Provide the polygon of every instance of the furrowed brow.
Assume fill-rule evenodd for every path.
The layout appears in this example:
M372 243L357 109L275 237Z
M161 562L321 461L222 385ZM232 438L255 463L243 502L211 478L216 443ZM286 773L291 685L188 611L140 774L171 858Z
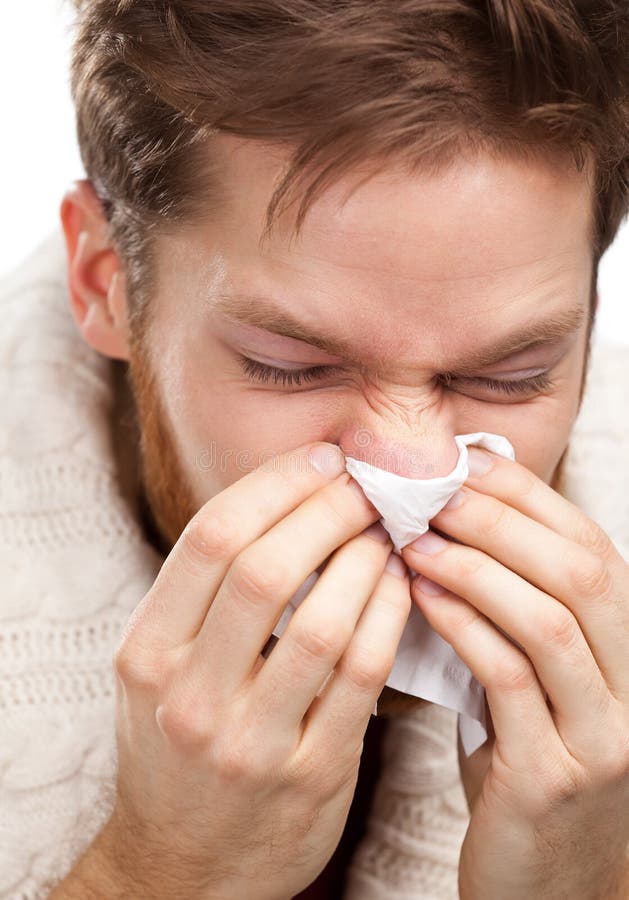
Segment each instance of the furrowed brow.
M329 336L314 332L306 323L301 323L290 315L277 307L272 301L263 297L235 295L222 295L212 301L211 305L212 311L225 315L240 322L258 327L284 337L305 342L332 355L345 357L350 361L358 361L353 359L353 350L350 343L334 336Z
M479 369L489 367L526 350L556 343L561 339L578 331L582 325L586 315L586 309L581 303L565 310L561 310L532 322L516 333L510 335L493 345L473 351L456 365L456 372L460 375L468 375Z
M258 327L278 335L307 343L331 355L345 358L348 362L360 365L365 363L353 357L353 349L350 343L336 336L322 334L314 331L306 324L300 322L291 315L279 308L269 298L246 295L236 295L221 295L212 300L212 310L240 322ZM519 352L554 343L562 338L579 330L586 315L586 310L582 303L527 324L526 327L490 346L474 350L457 362L451 374L466 375L497 363Z

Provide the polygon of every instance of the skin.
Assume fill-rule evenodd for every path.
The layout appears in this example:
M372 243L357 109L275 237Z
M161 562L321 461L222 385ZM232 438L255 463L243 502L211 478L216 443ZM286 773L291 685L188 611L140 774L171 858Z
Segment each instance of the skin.
M214 225L186 229L157 241L158 290L152 301L152 325L138 356L131 353L126 326L125 275L112 247L105 259L94 258L100 248L84 248L79 260L73 251L77 233L96 230L100 211L76 191L67 194L65 215L69 249L72 308L84 338L99 351L131 362L142 432L160 441L143 446L147 494L166 547L171 548L192 514L206 501L269 455L314 439L339 444L348 455L368 459L372 453L386 454L390 468L410 478L435 477L451 472L458 456L452 435L481 429L507 434L521 463L549 484L570 437L585 372L586 326L554 347L525 353L475 373L480 377L512 378L525 370L544 368L561 356L554 370L556 388L547 396L525 395L525 402L461 384L449 392L434 384L437 373L455 370L464 353L518 329L537 312L566 309L577 300L588 303L591 264L587 230L592 193L584 174L562 175L557 170L488 160L467 161L440 178L404 177L398 170L367 182L341 207L353 180L342 180L313 207L299 240L288 249L292 223L284 223L261 250L258 244L264 213L281 157L252 143L223 138L224 169L231 201ZM351 339L355 355L366 368L292 389L258 384L245 377L235 357L236 349L273 357L291 366L338 365L342 360L299 342L229 323L212 314L213 297L224 291L264 294L323 332ZM168 485L175 482L180 496L174 510ZM106 304L115 310L112 323ZM367 431L370 445L361 445Z
M67 194L61 211L68 245L71 307L84 338L99 352L128 361L142 447L140 460L132 459L133 441L124 433L114 443L126 455L125 470L143 470L140 488L147 529L158 549L166 556L193 515L207 500L270 455L312 439L338 443L347 454L417 479L449 473L457 460L453 434L483 430L508 435L520 461L548 483L555 482L581 398L589 340L587 326L552 347L529 351L473 373L479 377L515 378L520 373L554 366L555 389L547 396L527 394L510 397L460 383L455 391L435 386L437 373L455 370L465 352L516 330L542 309L564 310L577 300L586 305L591 278L588 226L592 192L587 173L568 174L565 168L471 159L439 178L410 177L394 166L347 197L368 168L337 183L310 212L299 240L295 242L290 215L280 220L271 240L259 247L264 215L284 154L256 142L223 137L217 145L228 202L214 224L186 228L158 240L158 289L152 301L151 324L141 336L128 333L123 265L106 241L101 209L88 181L78 183ZM336 337L351 335L354 355L364 368L348 367L345 376L292 388L249 381L234 356L238 349L259 359L270 355L290 366L337 365L344 361L304 343L245 326L236 327L212 314L213 297L228 291L277 297L277 305ZM381 714L404 712L424 702L385 688L377 706Z
M525 351L472 373L477 378L513 379L550 369L552 388L510 397L457 377L446 387L436 377L445 372L456 373L466 354L513 333L541 314L565 311L577 302L588 308L592 270L589 229L592 200L591 173L543 162L464 156L440 175L410 174L394 164L354 190L357 172L332 185L312 208L296 241L288 213L264 245L259 242L265 210L284 158L276 148L224 136L220 141L227 201L212 222L158 238L157 284L150 326L139 343L128 332L124 267L107 241L101 211L88 182L76 183L65 197L61 212L67 242L72 310L84 339L97 351L129 362L142 442L143 487L160 547L167 553L197 510L271 455L315 440L338 444L346 454L373 461L372 454L386 455L388 467L408 477L436 477L452 471L458 457L453 435L482 430L507 435L517 455L490 506L492 483L472 488L471 519L460 526L454 510L432 521L449 542L450 553L479 553L495 562L485 577L499 585L510 565L542 583L559 557L550 557L534 567L495 533L481 541L479 527L497 515L496 502L522 509L513 531L519 541L557 531L557 548L573 554L587 517L557 494L561 462L581 400L588 354L587 316L578 330L545 347ZM464 578L457 569L458 556L445 566L408 548L402 554L412 568L441 582L452 591L451 605L428 605L414 583L412 597L485 685L496 734L479 757L463 764L463 777L474 807L466 844L476 850L463 861L465 897L504 897L505 882L490 882L496 859L511 859L498 837L505 822L505 809L489 790L481 814L477 799L491 779L496 750L504 739L516 759L516 773L533 760L521 752L526 738L504 711L514 695L536 719L557 759L565 734L540 707L540 684L528 668L521 692L511 690L509 660L520 673L526 658L489 621L503 625L497 599L487 600L484 642L470 640L480 629L456 633L457 615L474 616L484 601L469 570ZM350 344L354 363L310 345L231 321L215 312L218 296L227 293L262 294L303 322ZM252 382L238 366L237 351L287 367L340 366L342 371L298 387ZM624 597L629 597L627 567L602 539L580 556L586 566L602 550ZM506 821L531 824L530 778L512 782L515 800ZM515 860L521 875L509 896L515 898L543 889L529 866L534 853L526 844L528 857ZM549 581L548 602L566 610L574 598L558 591L556 579ZM616 706L611 722L596 721L595 728L612 725L621 745L625 720ZM578 735L584 710L576 708L561 715ZM521 485L536 485L529 505L516 492ZM592 804L586 827L596 829L596 804ZM617 610L615 628L627 625L626 611ZM615 836L613 862L618 863L622 841ZM532 599L524 589L518 595L518 609ZM542 635L549 610L539 606ZM512 635L528 648L529 632ZM496 676L492 660L507 660ZM549 769L544 785L557 787ZM566 856L573 872L581 860ZM513 867L499 867L508 879ZM536 643L531 656L545 652ZM587 676L597 678L593 661Z
M460 898L539 898L576 897L618 900L629 892L629 680L626 663L626 638L629 627L629 567L601 528L522 465L479 450L490 466L484 474L470 477L467 484L432 521L433 528L446 531L445 540L431 530L401 551L407 563L422 574L410 584L413 600L484 685L495 734L468 761L458 752L472 814L461 852L459 883ZM494 622L522 646L521 650L496 629Z

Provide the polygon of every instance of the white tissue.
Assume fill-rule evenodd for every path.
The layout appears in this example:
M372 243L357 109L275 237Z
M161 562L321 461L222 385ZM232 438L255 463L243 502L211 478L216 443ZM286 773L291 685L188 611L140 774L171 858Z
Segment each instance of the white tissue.
M401 692L427 700L458 712L458 726L464 751L468 756L487 740L484 689L454 650L429 624L419 609L412 605L387 685ZM509 459L515 459L513 447L505 437L485 432L456 435L454 439L459 449L459 459L454 469L446 476L430 479L407 478L373 466L365 461L346 456L346 469L361 486L365 494L382 515L380 521L389 534L397 551L428 530L430 521L443 507L469 476L467 445L477 445ZM315 570L304 582L290 600L273 632L278 637L282 634L294 612L309 592L319 575Z

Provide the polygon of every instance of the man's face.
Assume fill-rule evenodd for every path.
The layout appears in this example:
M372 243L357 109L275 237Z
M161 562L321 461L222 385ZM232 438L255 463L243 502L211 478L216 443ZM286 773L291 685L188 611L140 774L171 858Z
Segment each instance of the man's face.
M286 159L280 152L250 141L221 137L229 202L211 225L158 239L156 295L152 298L152 323L130 365L141 430L145 492L167 552L200 505L271 456L313 440L337 443L346 453L415 479L447 475L458 461L454 435L485 430L507 436L518 460L550 485L577 415L585 367L591 266L588 220L593 195L586 175L542 164L465 158L437 177L391 167L348 194L365 172L355 173L328 189L310 210L299 238L291 240L290 214L280 219L267 242L259 245L266 207ZM553 317L569 321L580 308L583 322L547 343L511 352L492 364L475 359ZM488 387L482 379L515 383L542 373L552 381L550 388L510 392ZM287 372L279 380L257 381L243 370L239 355ZM312 342L283 335L290 318L307 334L340 346L326 350ZM289 383L291 370L317 367L301 384ZM238 312L254 317L255 325L242 320Z

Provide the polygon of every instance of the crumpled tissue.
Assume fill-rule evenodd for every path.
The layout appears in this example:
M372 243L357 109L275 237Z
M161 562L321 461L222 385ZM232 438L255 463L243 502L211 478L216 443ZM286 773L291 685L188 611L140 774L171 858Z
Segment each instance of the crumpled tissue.
M398 649L392 669L386 684L399 691L440 705L458 712L458 727L464 751L468 757L487 740L484 689L454 650L429 624L419 609L413 603ZM346 455L346 469L361 486L365 494L381 514L380 522L388 532L397 551L428 530L430 521L443 507L469 476L467 445L476 445L509 459L516 459L513 447L505 436L482 432L454 436L459 452L459 458L455 467L448 475L430 479L407 478ZM290 600L272 634L280 637L294 612L309 592L319 574L313 571Z

